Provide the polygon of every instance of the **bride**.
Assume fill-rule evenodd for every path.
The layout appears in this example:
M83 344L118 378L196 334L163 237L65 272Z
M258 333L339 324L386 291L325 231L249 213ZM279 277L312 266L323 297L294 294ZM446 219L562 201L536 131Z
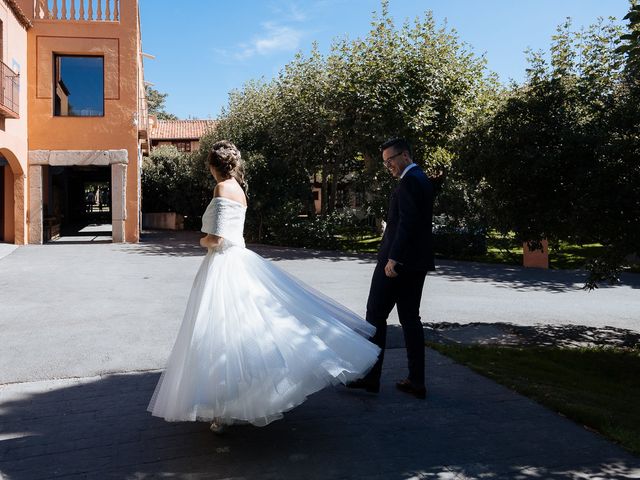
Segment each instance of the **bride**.
M208 251L195 278L181 326L174 346L148 407L149 412L168 421L210 421L212 431L219 432L224 426L239 422L262 426L281 418L285 412L302 403L307 396L331 384L346 383L362 377L377 360L379 348L365 338L373 335L375 328L354 313L296 279L245 247L243 232L246 209L241 153L231 142L221 141L214 144L208 158L209 168L217 183L212 200L203 215L202 230L207 235L199 241Z

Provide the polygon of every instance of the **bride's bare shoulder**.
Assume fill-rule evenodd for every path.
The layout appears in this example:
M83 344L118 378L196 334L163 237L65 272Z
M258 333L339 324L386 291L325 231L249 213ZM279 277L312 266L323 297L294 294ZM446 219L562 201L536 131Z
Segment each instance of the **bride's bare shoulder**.
M244 205L246 205L246 198L242 189L236 181L225 180L227 181L217 183L214 189L214 197L223 197L235 201Z

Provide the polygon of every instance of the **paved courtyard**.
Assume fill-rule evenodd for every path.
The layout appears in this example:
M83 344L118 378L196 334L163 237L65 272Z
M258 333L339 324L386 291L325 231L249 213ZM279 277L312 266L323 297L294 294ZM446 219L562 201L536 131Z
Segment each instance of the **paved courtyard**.
M266 428L234 427L224 436L213 436L204 424L170 424L150 416L145 409L177 331L201 250L193 246L196 235L183 233L172 235L150 235L139 245L89 244L61 244L0 249L0 479L160 478L227 479L326 478L421 479L613 479L640 478L640 459L583 428L437 354L428 350L428 400L419 401L395 391L392 383L405 375L405 356L397 327L393 326L380 396L356 392L339 387L326 389ZM605 326L638 330L640 281L636 275L624 276L622 285L588 293L580 290L584 278L580 272L541 271L455 262L440 262L438 273L429 276L422 305L425 322L508 322L523 326L535 324ZM362 314L373 264L373 257L264 247L251 247L301 279Z

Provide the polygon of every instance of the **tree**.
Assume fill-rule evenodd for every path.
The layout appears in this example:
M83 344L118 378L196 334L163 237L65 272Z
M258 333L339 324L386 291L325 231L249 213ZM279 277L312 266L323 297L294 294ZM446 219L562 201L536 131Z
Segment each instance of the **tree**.
M459 145L458 168L480 196L491 226L504 233L514 231L519 241L530 241L535 246L543 238L581 243L601 242L605 252L587 266L590 272L587 287L592 288L605 279L614 281L628 254L635 252L638 236L638 161L631 141L635 111L623 100L625 88L624 59L617 47L621 31L613 22L601 21L584 31L572 33L570 21L561 26L553 38L549 63L541 52L530 52L528 78L524 85L514 85L494 114L483 119L467 131Z
M351 40L345 38L334 41L329 55L322 55L315 45L308 55L299 54L270 82L249 82L240 90L232 92L216 132L211 135L210 140L226 137L235 142L247 158L247 166L252 178L251 192L253 209L259 210L260 226L267 216L280 223L285 216L303 213L314 216L309 181L314 174L321 175L323 195L322 213L328 215L340 209L339 188L347 183L367 193L369 212L382 217L392 182L379 160L378 145L392 136L405 136L414 144L416 161L434 173L444 169L450 164L452 142L469 116L480 110L478 99L495 86L488 79L484 58L476 58L452 31L437 26L430 12L410 23L397 28L389 14L387 1L383 1L380 15L375 15L366 38Z
M179 118L175 115L165 111L165 102L168 95L167 93L162 93L148 85L145 87L148 110L148 114L156 115L158 119L169 120L176 120Z
M211 198L213 187L213 181L209 172L204 163L195 155L179 152L175 146L167 145L154 148L150 156L143 159L141 183L143 194L143 212L175 212L187 216L186 227L199 229L200 216Z

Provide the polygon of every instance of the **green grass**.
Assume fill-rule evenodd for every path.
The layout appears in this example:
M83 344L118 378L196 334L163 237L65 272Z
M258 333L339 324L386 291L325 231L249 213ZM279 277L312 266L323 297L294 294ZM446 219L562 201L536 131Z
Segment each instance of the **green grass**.
M429 344L429 346L480 373L601 434L625 447L636 455L640 455L640 351L609 348L584 348L580 349L529 347L523 348L492 346L468 346Z
M376 253L378 250L379 244L381 240L381 235L373 234L364 234L366 235L361 235L354 238L345 238L341 239L340 249L344 251L362 253Z
M487 253L480 255L450 255L446 256L440 255L436 252L436 256L440 258L498 264L522 265L522 245L516 241L513 235L504 236L493 231L488 234L487 241ZM594 258L602 252L603 246L599 244L576 245L563 242L558 245L550 248L549 264L551 269L583 269L588 260ZM382 236L373 234L366 234L351 238L342 238L340 244L340 250L349 252L368 253L376 253ZM640 265L631 265L630 272L640 273Z

